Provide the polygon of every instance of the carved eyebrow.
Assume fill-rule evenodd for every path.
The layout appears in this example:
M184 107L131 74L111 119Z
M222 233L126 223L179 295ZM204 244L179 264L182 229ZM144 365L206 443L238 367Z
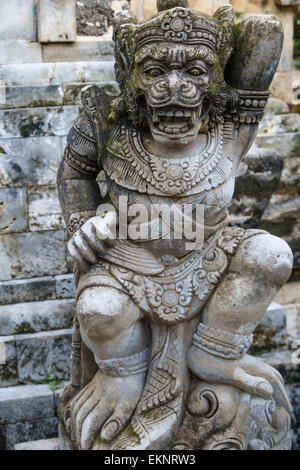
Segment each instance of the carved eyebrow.
M161 45L158 47L148 45L143 47L137 52L135 56L135 60L137 64L141 64L148 60L152 60L156 61L167 62L172 61L172 56L174 56L174 48L170 48L164 45ZM216 61L216 56L208 47L204 46L197 47L187 47L180 49L182 50L185 61L190 61L200 59L207 63L208 65L212 66Z

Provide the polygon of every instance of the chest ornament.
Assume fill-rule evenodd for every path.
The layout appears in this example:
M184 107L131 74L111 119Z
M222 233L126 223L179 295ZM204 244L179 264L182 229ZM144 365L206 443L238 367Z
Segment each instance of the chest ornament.
M230 159L223 154L223 124L219 123L207 136L205 147L201 153L192 157L179 159L160 157L148 152L143 144L140 133L133 129L124 125L120 126L115 132L113 139L113 143L109 148L103 166L108 176L121 186L141 192L151 194L176 196L185 194L197 188L197 192L207 191L218 186L227 180L232 170L233 165Z

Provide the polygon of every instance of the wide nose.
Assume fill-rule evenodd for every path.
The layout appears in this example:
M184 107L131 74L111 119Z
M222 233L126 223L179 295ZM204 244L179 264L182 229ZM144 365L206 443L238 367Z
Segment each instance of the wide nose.
M168 80L169 90L173 92L179 90L181 83L181 74L176 70L171 70L173 71L168 74Z

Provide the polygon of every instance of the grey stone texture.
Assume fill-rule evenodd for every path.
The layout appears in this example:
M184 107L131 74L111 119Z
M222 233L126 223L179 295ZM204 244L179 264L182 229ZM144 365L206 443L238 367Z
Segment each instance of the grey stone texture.
M0 138L10 139L15 138L37 137L44 136L63 136L67 135L70 127L72 125L79 113L79 106L62 106L60 107L41 107L43 108L36 107L21 109L0 110Z
M47 300L35 302L30 302L7 305L0 306L0 331L1 335L11 335L28 333L43 332L51 330L71 328L75 312L75 303L73 299L61 299L59 300Z
M56 294L55 290L56 286L56 282L55 277L47 276L41 278L23 279L8 281L4 281L0 282L0 305L13 304L21 302L29 302L34 301L56 299ZM0 330L0 334L2 334L1 329Z
M36 382L44 380L49 376L57 380L67 380L70 374L71 340L71 334L72 330L66 329L53 331L16 336L16 345L18 364L18 375L20 383L25 383Z
M85 40L83 41L76 41L75 43L67 44L66 43L62 44L57 43L53 44L42 44L42 56L44 62L72 62L101 60L102 61L113 60L113 42L108 40L106 41Z
M0 422L2 425L34 420L52 417L55 415L54 398L54 394L47 384L40 385L31 385L8 387L0 389Z
M62 83L67 83L80 82L84 84L89 82L110 81L115 80L114 61L91 61L87 62L84 61L80 62L64 62L50 63L28 64L13 64L3 65L0 69L0 79L4 86L25 86L34 85L38 86L47 85L58 85Z
M8 185L11 186L21 186L50 185L54 185L56 181L56 175L62 151L62 142L60 137L30 137L23 139L0 139L0 186Z
M19 232L27 231L27 192L26 188L14 188L2 187L0 190L0 234Z
M0 281L4 281L14 279L18 279L59 274L67 272L66 257L65 234L63 230L57 230L55 231L33 232L18 234L14 234L0 235L0 256L2 268L0 274Z
M75 288L73 274L65 274L64 275L37 277L39 278L17 279L9 281L4 281L0 282L0 305L23 303L24 302L31 302L43 300L48 300L63 299L67 298L71 299L75 297Z
M62 88L58 85L42 85L40 86L2 86L0 90L0 109L22 108L26 108L30 106L36 107L43 106L58 106L62 105L63 99L63 93Z
M6 387L14 385L18 383L17 360L16 349L15 344L15 340L14 336L0 336L0 387ZM1 418L1 412L0 415Z
M44 451L55 450L59 450L59 442L58 438L51 438L49 439L42 439L34 441L30 441L17 444L14 446L14 450L28 450L30 451L35 450Z
M37 7L38 29L38 37L40 42L71 42L76 40L76 7L75 0L39 0Z
M14 42L0 41L0 65L4 64L15 63L37 63L42 61L42 48L39 43L29 42L24 42L18 41Z
M65 228L65 224L62 215L58 200L57 189L55 188L49 188L41 186L37 188L31 189L29 192L28 213L29 219L29 231L48 230L55 230Z
M74 298L76 293L76 289L75 287L73 274L68 274L70 275L61 275L56 276L56 293L57 299L72 298Z
M3 449L13 450L16 443L20 442L29 441L40 439L44 439L53 438L57 436L58 431L58 419L55 415L54 417L48 418L43 419L39 418L35 420L25 420L10 424L2 427L2 435ZM1 434L0 435L0 443L1 441Z
M9 0L9 1L0 1L0 16L1 20L0 37L0 41L16 40L29 41L37 41L36 26L36 4L35 0Z

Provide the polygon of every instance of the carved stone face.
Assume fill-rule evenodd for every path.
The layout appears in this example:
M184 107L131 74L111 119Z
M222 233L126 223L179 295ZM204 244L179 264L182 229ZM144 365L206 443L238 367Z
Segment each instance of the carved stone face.
M138 94L146 99L147 121L153 137L158 143L186 145L195 140L200 130L202 121L208 110L209 106L208 92L215 76L214 70L217 57L207 46L180 45L172 43L154 43L140 48L135 57Z

